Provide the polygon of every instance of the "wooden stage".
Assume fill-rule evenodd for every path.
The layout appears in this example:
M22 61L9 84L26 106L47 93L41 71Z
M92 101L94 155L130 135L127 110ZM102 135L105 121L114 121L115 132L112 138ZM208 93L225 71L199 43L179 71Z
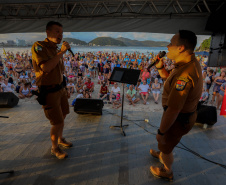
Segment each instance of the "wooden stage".
M75 144L72 148L66 150L70 157L64 160L59 160L50 154L51 145L49 133L50 131L50 125L48 121L45 117L40 105L35 102L25 101L20 101L17 107L9 109L0 109L0 116L9 116L8 119L0 118L0 171L15 170L14 175L4 174L0 174L0 184L3 185L158 185L162 184L189 185L222 185L226 184L226 169L206 161L184 150L178 148L174 149L175 161L173 168L174 172L174 181L170 183L167 181L154 177L149 170L150 165L160 165L157 159L150 156L149 151L150 148L157 149L157 143L154 134L158 128L150 126L144 119L149 119L152 125L159 126L162 113L161 109L154 112L136 111L124 111L125 118L122 123L130 125L125 129L126 137L122 136L119 129L110 129L109 126L120 124L120 110L114 110L104 105L102 116L86 115L79 115L74 112L71 106L70 113L67 117L65 123L64 136ZM202 125L196 124L193 128L191 132L182 139L182 143L199 154L209 159L226 165L226 119L218 115L218 122L213 126L203 130ZM128 121L130 120L140 120L138 121Z

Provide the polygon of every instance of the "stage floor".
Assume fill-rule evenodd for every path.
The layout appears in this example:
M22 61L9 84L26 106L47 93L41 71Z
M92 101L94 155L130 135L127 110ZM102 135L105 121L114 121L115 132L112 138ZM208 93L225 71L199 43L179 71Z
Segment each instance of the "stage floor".
M51 145L50 140L50 125L48 121L45 117L41 106L34 102L28 102L24 101L14 108L10 109L0 109L0 116L9 116L8 119L0 118L0 171L15 170L15 175L0 174L0 184L5 185L150 185L168 184L170 182L154 177L149 170L150 165L161 165L158 160L150 156L149 152L150 148L157 149L157 143L154 135L160 123L162 112L161 108L150 112L125 110L123 124L130 125L125 129L126 137L122 136L119 129L110 129L109 126L120 124L120 116L121 109L115 110L106 106L104 107L102 116L86 115L79 115L74 112L71 106L70 113L67 117L65 123L64 136L75 144L72 148L66 150L70 157L64 160L59 160L50 154ZM174 172L174 181L169 184L194 185L223 185L226 181L226 169L206 161L186 151L176 147L174 151L175 159L173 168ZM203 129L201 124L196 124L193 128L191 132L182 139L182 143L199 154L209 159L226 165L226 119L218 115L218 121L214 126ZM143 121L148 118L151 124L156 126L155 128Z

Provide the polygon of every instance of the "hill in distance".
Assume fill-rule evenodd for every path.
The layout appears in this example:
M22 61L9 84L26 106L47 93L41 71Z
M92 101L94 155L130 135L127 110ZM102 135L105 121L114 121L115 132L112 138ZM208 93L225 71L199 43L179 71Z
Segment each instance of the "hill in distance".
M70 38L64 38L63 40L69 43L69 44L72 43L78 45L86 45L88 44L84 41L82 41L78 39Z
M93 44L94 46L94 43L97 47L98 45L101 46L125 46L127 45L123 42L119 40L113 39L115 38L107 37L99 37L97 38L96 38L89 42L89 44Z
M126 38L121 37L114 39L116 38L106 37L99 37L94 39L88 43L85 42L78 39L70 38L65 38L64 41L78 45L82 45L87 46L89 43L89 45L102 46L133 46L150 47L166 47L169 43L170 42L160 41L154 41L150 40L144 41L133 40Z
M120 37L116 39L119 40L123 42L128 46L136 46L151 47L166 47L169 43L170 42L160 41L154 41L150 40L144 41L133 40L126 38Z

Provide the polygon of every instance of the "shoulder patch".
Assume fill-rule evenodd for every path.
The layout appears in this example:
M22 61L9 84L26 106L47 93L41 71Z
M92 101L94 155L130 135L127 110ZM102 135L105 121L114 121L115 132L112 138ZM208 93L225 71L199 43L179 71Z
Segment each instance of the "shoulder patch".
M186 78L184 77L178 77L177 79L176 86L176 90L181 91L183 91L187 83L188 82L190 81Z
M37 52L38 51L42 51L42 46L37 45L36 47L35 45L35 51Z

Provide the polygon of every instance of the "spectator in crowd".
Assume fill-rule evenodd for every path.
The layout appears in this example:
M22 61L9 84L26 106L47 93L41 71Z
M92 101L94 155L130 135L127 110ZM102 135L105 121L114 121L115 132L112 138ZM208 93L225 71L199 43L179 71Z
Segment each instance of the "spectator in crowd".
M136 98L135 96L136 94L136 90L134 89L134 85L130 85L128 91L127 89L126 97L129 101L130 102L129 105L131 105L135 106L135 102L136 104L139 100L140 102L140 98Z
M80 68L78 70L77 76L79 81L80 78L82 80L84 76L84 74Z
M116 98L113 102L113 107L111 108L116 108L117 110L120 106L121 108L122 102L122 100L119 92L116 96Z
M72 84L72 80L69 80L69 83L67 85L68 92L72 95L74 92L74 90L75 86L73 82Z
M37 91L38 89L38 87L35 80L34 80L31 85L31 88L30 89L32 94L32 91Z
M119 94L120 94L120 87L118 87L118 83L116 82L114 82L114 85L111 90L109 99L110 101L110 103L112 103L112 99L116 99L116 95Z
M205 103L206 104L208 100L209 96L208 92L206 91L204 87L203 86L202 93L202 94L200 98L200 101L203 105Z
M140 94L143 101L143 103L144 105L149 104L147 101L149 95L150 89L149 85L147 84L146 80L142 82L144 83L142 84L140 84L138 88Z
M93 59L91 59L91 60L88 64L88 68L91 73L91 78L94 78L95 64Z
M218 101L219 94L220 88L220 86L226 81L225 78L225 73L223 70L220 74L220 76L216 77L214 81L215 83L215 84L213 88L213 94L211 104L214 104L215 99L215 95L217 97L216 100L217 103Z
M15 65L15 69L14 67L16 73L15 73L17 78L19 78L22 73L23 73L23 69L24 69L20 62L17 62L16 67Z
M217 109L220 109L220 107L222 103L224 97L225 91L226 82L224 82L220 87L219 96L217 104Z
M83 88L84 84L82 83L82 79L78 79L78 81L76 85L76 89L77 93L82 93L83 92Z
M207 75L207 71L203 71L202 76L203 74L203 86L206 91L207 87L207 82L211 81L210 80L208 76Z
M22 73L19 78L20 80L25 79L27 81L29 79L28 74L27 76L25 72L22 72Z
M72 69L73 68L70 68L68 74L67 75L68 81L75 82L76 78L76 74L75 73Z
M151 81L153 84L156 77L157 79L158 74L159 74L157 69L154 65L151 71Z
M8 80L10 79L6 78L5 78L3 83L2 84L3 92L14 92L15 87L14 84L8 83Z
M86 87L89 91L89 92L93 92L94 90L94 82L92 82L90 76L85 83Z
M20 99L29 98L33 95L32 94L30 90L30 83L26 83L20 87L19 94L18 96Z
M22 84L22 82L18 82L18 85L17 85L15 90L18 94L20 89L20 88Z
M212 83L214 80L213 69L211 69L208 71L208 75L209 79L206 81L207 88L206 90L209 94L209 91L212 85Z
M160 92L160 86L161 88L159 81L158 83L158 78L155 78L155 80L153 84L152 85L152 91L154 99L156 104L158 104L158 100Z
M100 99L102 100L107 97L108 93L108 85L107 87L105 82L103 82L103 84L101 86L100 90L98 94L98 99L102 98Z
M147 68L145 68L142 74L141 79L143 81L148 80L146 79L150 78L150 73L149 73Z
M86 98L91 98L91 94L89 90L87 89L83 91L83 97Z
M104 77L101 72L99 72L98 79L98 84L103 84L104 81Z

